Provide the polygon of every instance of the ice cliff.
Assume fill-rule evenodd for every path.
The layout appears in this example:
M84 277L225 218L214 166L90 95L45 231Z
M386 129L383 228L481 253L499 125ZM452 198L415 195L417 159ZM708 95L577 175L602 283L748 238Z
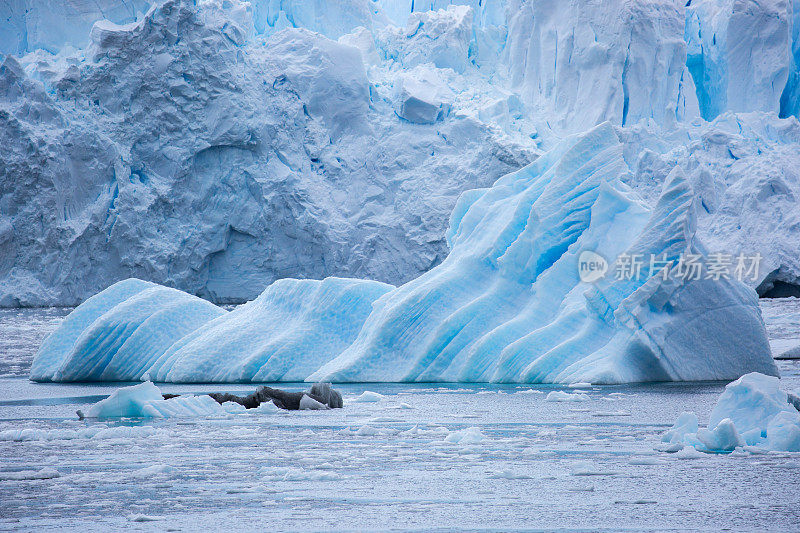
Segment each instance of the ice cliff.
M74 305L119 280L135 277L174 287L215 302L252 300L277 278L361 277L400 285L430 270L447 256L446 221L462 191L483 187L526 165L567 137L608 121L617 128L629 172L623 180L653 207L672 168L680 167L698 199L697 234L713 252L762 254L764 260L759 278L747 282L767 294L776 283L793 291L800 285L799 185L800 151L799 3L786 0L667 0L588 2L573 0L347 0L342 2L275 0L72 1L55 8L33 0L14 0L0 4L0 305Z
M698 277L681 272L682 258L693 255L706 267L710 261L696 231L696 198L682 168L675 166L651 208L624 182L631 177L615 127L604 123L584 133L570 136L531 164L498 180L492 187L464 192L453 210L447 235L450 252L441 264L398 288L372 281L331 278L323 280L278 280L254 301L227 313L196 297L133 279L115 284L79 306L44 344L34 362L32 380L146 380L183 382L307 380L356 381L575 382L604 383L731 379L752 371L776 374L754 290L733 279L714 279L707 269ZM607 268L591 279L580 275L582 257L587 253L608 261ZM631 276L619 275L625 257L658 257L662 264L648 263Z

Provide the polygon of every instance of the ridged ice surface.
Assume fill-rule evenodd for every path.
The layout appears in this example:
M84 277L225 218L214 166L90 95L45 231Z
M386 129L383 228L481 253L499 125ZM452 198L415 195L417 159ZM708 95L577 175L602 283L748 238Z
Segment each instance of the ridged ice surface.
M276 282L265 290L257 299L230 312L188 335L171 347L146 373L154 381L186 382L301 381L320 366L337 355L355 339L364 321L371 311L373 301L392 289L390 285L370 281L329 278L321 281L284 279Z
M207 322L224 314L224 310L210 303L181 291L134 279L129 279L116 284L90 299L71 313L57 331L45 340L33 363L30 379L40 381L115 381L138 380L144 371L171 346L185 335Z
M617 382L733 379L750 370L776 374L754 292L738 282L684 279L644 268L640 277L616 280L615 268L593 286L578 279L578 255L589 250L611 260L623 252L642 257L657 257L677 263L681 254L700 254L705 251L695 238L696 227L692 191L679 168L671 173L652 211L638 203L619 179L627 172L615 132L608 124L567 140L528 167L501 179L492 188L463 194L454 211L448 236L453 251L441 265L381 299L354 344L308 379L342 381Z
M677 166L670 174L653 209L646 207L622 180L628 173L616 131L607 122L584 134L571 136L526 168L501 178L493 187L466 192L454 208L447 237L452 251L442 264L399 288L372 281L340 279L277 281L252 302L229 313L173 289L151 286L106 310L91 299L73 313L78 317L100 314L87 328L88 320L69 317L53 337L66 355L58 359L46 348L35 358L33 379L65 381L147 379L176 382L216 382L326 380L339 382L396 381L606 383L735 379L748 371L776 374L755 292L738 281L685 278L645 265L637 277L618 276L616 258L623 254L677 263L682 254L705 254L697 239L693 191ZM579 256L588 250L611 262L607 274L592 284L579 278ZM138 284L128 280L95 297L98 302L116 302L123 288Z

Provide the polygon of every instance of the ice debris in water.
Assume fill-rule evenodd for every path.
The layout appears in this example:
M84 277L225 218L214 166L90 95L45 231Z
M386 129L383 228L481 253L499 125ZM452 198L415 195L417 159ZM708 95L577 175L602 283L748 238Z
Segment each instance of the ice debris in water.
M800 412L790 400L790 395L781 389L779 378L756 373L749 373L727 385L711 413L707 428L699 428L696 414L684 412L669 431L664 433L662 440L667 450L674 451L684 446L707 452L730 452L739 447L753 447L766 450L800 452Z
M447 239L451 252L445 260L421 276L397 288L373 281L330 278L321 281L280 279L255 300L228 313L192 296L131 280L116 284L78 307L37 353L31 378L42 381L145 379L174 382L234 382L270 380L352 382L415 381L597 383L734 379L751 370L777 375L754 291L736 280L683 277L676 271L643 265L639 277L615 277L621 254L659 257L674 264L683 253L706 257L697 236L693 190L680 167L672 169L652 210L644 205L624 182L628 170L616 130L606 122L585 133L570 136L532 164L497 181L492 187L464 192L452 213ZM579 276L580 253L588 250L610 260L609 274L590 283ZM697 349L697 338L703 339L703 351Z
M477 444L486 439L485 435L476 427L472 427L454 431L445 437L444 441L448 443L467 445L468 444Z
M579 402L588 401L589 397L587 394L579 392L573 393L569 393L562 391L552 391L547 396L545 400L549 402Z
M60 473L52 468L46 467L37 471L35 470L11 471L0 471L0 481L16 481L39 480L46 480L60 477Z
M379 402L383 400L384 396L378 393L371 391L365 391L352 401L355 403L360 403Z
M152 382L145 382L134 386L121 388L108 397L91 406L85 414L85 418L110 419L127 417L136 418L204 417L246 413L270 414L280 410L270 402L264 402L256 408L248 410L234 402L217 403L210 395L183 395L167 399L164 398L160 390ZM327 407L305 395L302 398L307 399L305 408L301 399L301 409L327 409Z

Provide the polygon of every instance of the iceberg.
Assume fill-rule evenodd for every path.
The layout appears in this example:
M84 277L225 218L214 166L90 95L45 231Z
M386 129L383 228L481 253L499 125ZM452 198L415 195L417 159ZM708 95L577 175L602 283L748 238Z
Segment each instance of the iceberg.
M336 382L435 382L606 383L734 379L749 372L777 375L754 290L732 278L682 275L679 268L684 254L697 256L699 266L708 266L708 254L696 234L695 196L680 166L671 171L652 210L623 182L629 173L615 128L606 122L585 133L573 135L528 166L497 181L492 187L464 192L451 215L447 239L451 251L447 258L422 276L396 288L380 282L337 278L276 281L252 302L227 313L192 296L154 285L115 303L125 295L120 287L139 288L138 282L127 282L95 297L91 299L73 312L80 318L100 314L93 320L68 318L43 346L59 346L61 358L44 349L35 359L36 379L69 380L136 379L175 382L323 381ZM658 257L662 264L646 263L634 275L624 276L624 257ZM586 253L605 268L588 276L583 270Z
M134 279L130 279L115 284L85 302L69 315L58 329L44 341L32 365L31 379L39 381L136 381L171 346L187 334L204 324L226 313L224 310L204 300L181 291Z
M255 300L228 312L204 300L177 290L134 279L119 282L86 301L72 312L57 330L46 339L35 358L30 377L36 381L125 381L152 380L164 382L246 382L301 381L352 343L371 310L373 302L391 290L392 286L380 282L328 277L323 281L283 279L274 283Z
M584 134L572 136L527 167L500 179L492 188L465 192L454 209L447 237L452 251L442 264L381 298L353 344L307 379L319 381L460 381L589 383L732 379L752 370L777 375L754 291L736 280L681 277L672 269L660 270L647 265L636 279L615 279L620 263L613 262L609 274L592 284L580 280L579 255L587 251L610 261L623 256L657 257L675 266L683 253L704 256L705 249L696 237L694 195L679 167L671 173L653 210L649 210L622 181L627 172L620 143L611 124L605 123ZM702 353L698 351L697 339L703 339Z
M698 428L697 416L692 413L683 413L670 430L663 435L662 440L666 444L692 446L701 451L710 452L729 452L738 447L749 446L767 450L800 452L800 412L792 402L789 394L781 389L779 378L754 372L745 375L726 386L710 415L707 428Z

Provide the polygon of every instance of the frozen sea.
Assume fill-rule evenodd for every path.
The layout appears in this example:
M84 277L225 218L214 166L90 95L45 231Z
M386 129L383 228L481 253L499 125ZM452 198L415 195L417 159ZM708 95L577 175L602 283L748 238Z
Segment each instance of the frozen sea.
M725 383L659 384L584 388L588 401L555 403L544 400L550 390L576 391L565 387L432 384L370 384L341 386L346 403L342 410L233 415L224 418L118 422L79 421L74 413L109 394L121 384L34 384L25 378L40 340L57 326L70 309L0 310L0 433L24 429L24 441L0 440L0 530L25 529L188 531L201 530L466 530L770 530L800 530L800 454L777 453L716 455L657 452L660 436L684 410L695 411L704 424ZM782 299L761 302L772 346L782 351L800 343L800 299ZM165 385L163 392L252 391L253 385ZM800 391L800 360L778 361L785 389ZM367 389L385 396L380 402L358 403L351 401ZM284 389L301 390L304 384L281 384Z

